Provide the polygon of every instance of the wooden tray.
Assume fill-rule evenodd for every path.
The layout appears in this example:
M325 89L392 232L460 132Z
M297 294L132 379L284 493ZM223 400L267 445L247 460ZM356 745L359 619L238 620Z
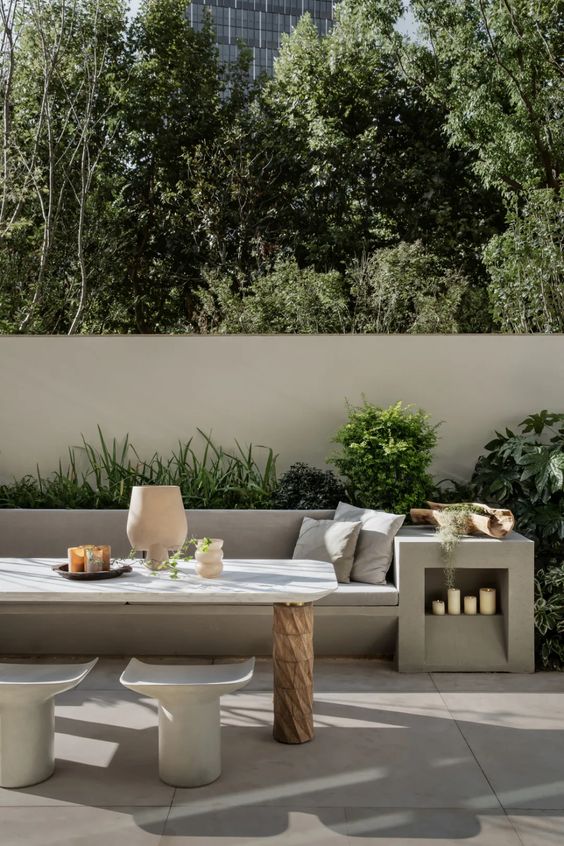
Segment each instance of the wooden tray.
M114 578L133 572L131 565L124 565L117 567L111 567L110 570L95 572L69 572L68 563L59 565L53 567L53 570L63 577L68 579L79 580L96 580Z

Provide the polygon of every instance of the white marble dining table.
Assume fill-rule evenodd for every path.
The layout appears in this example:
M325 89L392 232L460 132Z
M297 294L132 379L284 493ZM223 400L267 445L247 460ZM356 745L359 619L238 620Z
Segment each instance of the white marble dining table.
M237 605L273 605L274 738L282 742L303 743L313 738L313 603L336 590L338 586L332 564L313 560L234 559L224 561L224 570L221 578L210 580L198 576L190 563L178 564L178 579L171 579L168 572L151 573L141 561L125 562L132 565L132 571L117 578L88 581L63 578L54 568L63 561L45 558L2 558L0 562L0 611L5 604L62 603L128 604Z

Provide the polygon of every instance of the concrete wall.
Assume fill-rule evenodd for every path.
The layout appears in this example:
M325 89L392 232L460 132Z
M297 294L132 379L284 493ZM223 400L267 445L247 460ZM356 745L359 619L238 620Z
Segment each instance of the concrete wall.
M399 399L425 409L435 422L443 421L433 469L438 477L466 478L494 428L517 423L530 412L544 408L564 411L564 336L310 336L140 337L115 336L107 337L0 337L0 479L33 471L37 462L45 473L54 468L70 444L80 444L80 433L95 441L97 423L109 437L128 434L140 453L168 452L179 438L186 439L200 426L226 447L237 440L272 446L280 455L280 470L298 459L322 466L331 447L330 438L346 418L345 398L355 405L363 395L376 404L387 405Z

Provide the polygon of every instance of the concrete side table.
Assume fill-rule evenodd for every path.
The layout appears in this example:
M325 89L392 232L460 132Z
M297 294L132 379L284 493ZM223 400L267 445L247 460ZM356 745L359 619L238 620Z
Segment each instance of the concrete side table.
M75 687L85 678L96 663L95 659L85 664L0 664L0 787L17 788L36 784L50 777L54 769L54 696Z
M122 674L120 683L135 692L150 696L158 701L159 715L159 775L164 782L176 787L199 787L215 781L221 773L220 696L242 689L253 677L255 659L243 662L217 665L175 665L151 664L132 659Z
M399 672L438 671L469 671L534 672L534 543L516 532L501 541L482 536L465 537L461 540L455 553L456 587L460 589L462 596L472 594L478 596L481 587L494 587L497 594L497 610L495 615L433 616L431 606L434 599L446 599L440 544L434 529L430 527L406 527L395 540L395 552L400 582L398 643L396 660Z

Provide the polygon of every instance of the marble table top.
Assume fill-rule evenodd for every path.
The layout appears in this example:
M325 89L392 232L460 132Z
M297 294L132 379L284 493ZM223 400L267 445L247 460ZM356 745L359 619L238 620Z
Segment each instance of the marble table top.
M191 563L178 565L179 579L173 581L166 571L153 575L140 563L133 562L133 573L106 580L84 581L66 579L51 569L64 561L54 559L2 558L0 562L0 604L16 602L139 603L226 604L245 604L268 605L287 602L313 602L336 590L338 586L332 564L313 560L224 560L224 571L221 578L212 580L200 578Z

